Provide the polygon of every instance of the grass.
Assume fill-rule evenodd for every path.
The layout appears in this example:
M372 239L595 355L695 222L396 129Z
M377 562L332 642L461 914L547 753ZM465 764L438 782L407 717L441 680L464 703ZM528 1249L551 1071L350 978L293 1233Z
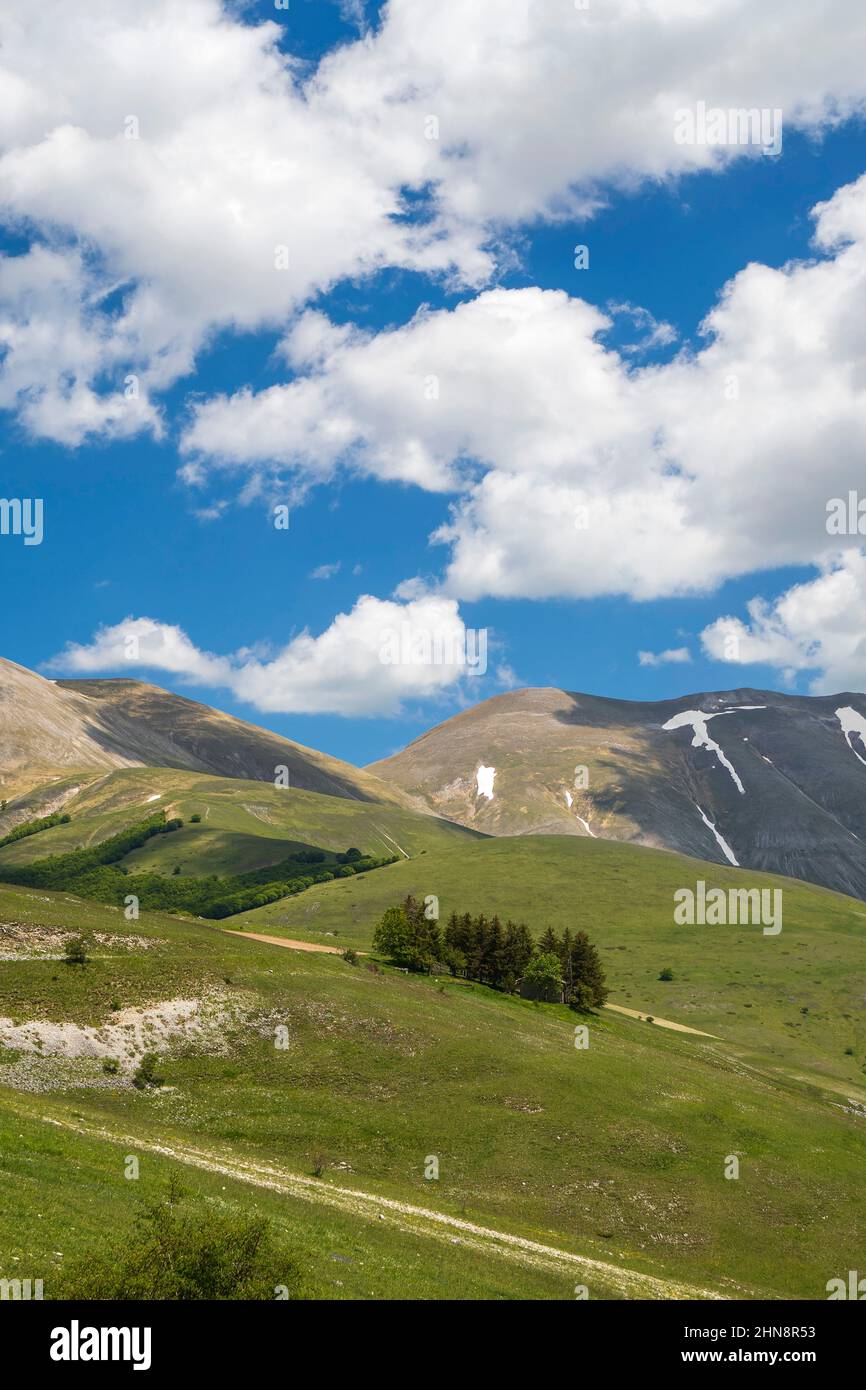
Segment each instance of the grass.
M139 954L105 944L103 958L81 968L52 961L0 962L0 1002L5 1015L108 1023L112 992L126 1005L197 993L219 984L240 1008L216 1052L186 1045L159 1058L167 1085L140 1093L85 1061L74 1087L59 1074L53 1089L35 1096L0 1085L0 1155L9 1180L0 1184L0 1250L36 1262L85 1250L129 1211L135 1185L122 1179L122 1156L151 1143L272 1164L309 1175L324 1154L323 1183L426 1206L634 1271L714 1289L728 1296L823 1297L825 1281L856 1265L856 1234L866 1215L861 1183L864 1121L832 1091L755 1060L730 1031L719 1043L678 1035L608 1013L590 1020L590 1048L573 1047L574 1014L555 1006L536 1006L483 989L349 966L338 957L290 952L193 922L147 913L138 924L95 904L0 888L0 921L30 921L63 930L150 936L158 944ZM575 1277L511 1266L502 1255L475 1255L387 1221L343 1213L183 1166L183 1174L210 1199L267 1208L313 1265L323 1297L571 1297ZM169 1163L143 1148L142 1181L161 1180ZM616 1296L617 1283L597 1275L590 1296ZM722 1169L729 1154L740 1156L741 1179L726 1182ZM103 1133L82 1137L48 1123L53 1119ZM616 990L626 957L623 952L608 967ZM439 1158L439 1181L423 1177L429 1155ZM333 1251L359 1262L331 1270ZM276 1026L288 1029L286 1050L275 1047ZM50 1085L53 1062L40 1060Z
M369 950L375 923L385 908L411 892L421 898L434 893L439 899L441 921L453 910L494 913L525 920L537 936L547 927L585 929L599 947L611 987L611 1002L677 1021L735 1042L751 1057L848 1090L866 1083L866 1025L862 1010L862 957L866 910L860 902L799 881L726 868L663 851L569 836L490 839L441 847L358 880L347 880L311 888L305 895L231 918L232 927ZM760 926L677 926L672 918L675 889L695 884L697 877L714 886L769 886L783 891L783 929L777 937L764 936ZM658 979L669 966L674 981Z
M107 1229L118 1234L132 1223L140 1199L164 1195L172 1174L179 1175L185 1188L217 1210L255 1212L270 1219L276 1234L296 1255L306 1272L313 1297L338 1300L438 1299L446 1290L461 1298L566 1299L574 1295L561 1274L527 1267L404 1231L396 1241L394 1229L375 1220L363 1221L338 1211L317 1209L313 1220L309 1204L225 1176L198 1171L154 1154L141 1154L139 1180L129 1181L124 1175L129 1146L65 1131L28 1112L27 1098L16 1098L13 1107L0 1107L0 1277L43 1279L45 1298L53 1297L62 1267L78 1254L101 1246Z
M340 853L352 845L377 857L403 852L411 856L440 844L476 840L475 833L446 821L393 806L276 787L269 783L205 776L173 769L126 768L100 778L64 806L72 820L0 849L0 875L4 864L17 865L101 841L159 809L185 820L184 828L170 837L171 845L149 843L123 860L132 873L150 870L171 874L178 863L185 875L244 873L278 861L297 848L321 847ZM202 823L190 824L192 814L200 814Z
M734 1298L825 1298L827 1281L857 1267L857 1233L863 1225L866 1029L862 1021L863 904L812 886L619 843L571 837L484 838L408 810L163 769L126 769L97 780L67 807L74 819L0 849L0 867L100 841L157 808L186 819L185 829L150 842L123 861L131 871L237 874L275 862L302 847L409 853L410 859L229 919L234 927L369 951L376 918L407 893L438 896L442 919L452 910L498 912L542 929L586 929L601 951L613 1002L715 1034L714 1040L677 1033L606 1011L588 1019L461 982L408 976L374 963L280 949L196 919L146 911L133 923L119 910L58 892L0 886L0 939L27 942L26 958L0 959L0 1019L43 1026L46 1043L34 1056L16 1030L0 1061L0 1277L52 1278L59 1260L86 1253L131 1218L137 1195L158 1190L173 1169L207 1203L264 1212L308 1269L315 1296L327 1298L573 1298L575 1283L587 1282L591 1297L648 1296L634 1281L641 1274ZM227 1007L209 1033L177 1039L159 1050L160 1087L134 1088L129 1067L106 1072L98 1055L68 1062L52 1053L52 1024L111 1030L120 1010L218 997ZM711 886L767 886L783 890L784 926L776 938L755 927L680 927L673 922L673 893L702 877ZM588 1272L507 1256L483 1242L375 1204L383 1199L424 1207L600 1262ZM70 934L85 937L89 963L71 967L56 959ZM279 1175L270 1188L239 1178L256 1163ZM130 1152L141 1158L138 1183L122 1175ZM578 1022L589 1024L589 1048L573 1045ZM723 1177L731 1154L740 1159L740 1178ZM440 1164L438 1181L424 1177L431 1156ZM306 1201L291 1174L306 1175Z

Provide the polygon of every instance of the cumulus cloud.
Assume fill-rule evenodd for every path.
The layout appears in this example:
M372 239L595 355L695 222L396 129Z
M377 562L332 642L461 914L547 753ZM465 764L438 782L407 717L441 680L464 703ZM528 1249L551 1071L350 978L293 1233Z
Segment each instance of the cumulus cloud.
M124 372L140 373L145 400L193 369L197 355L220 329L256 330L285 324L299 306L344 277L358 278L389 266L452 277L461 286L480 287L496 268L490 247L523 220L592 213L609 186L672 177L756 154L754 146L677 143L676 113L703 100L726 107L781 108L788 126L819 132L864 107L866 12L859 1L747 0L613 0L581 10L563 0L438 0L390 0L376 29L333 51L313 71L287 53L292 31L216 0L71 0L58 7L6 0L0 56L0 214L34 233L59 254L85 247L90 255L87 320L67 334L68 370L59 392L51 390L53 331L70 323L70 290L54 278L30 316L14 318L23 341L1 404L24 406L27 428L74 445L91 434L156 429L156 416L104 384ZM429 217L407 218L406 192L426 193ZM27 409L42 392L44 410Z
M748 622L734 616L721 617L701 633L703 649L713 659L741 664L764 663L778 669L788 682L801 672L813 672L810 687L814 694L866 689L866 555L859 550L827 561L816 579L794 585L772 603L757 596L747 604Z
M331 714L357 716L396 715L407 701L458 693L486 671L487 634L467 631L453 599L429 594L406 604L363 595L349 613L340 613L317 637L305 631L273 654L246 649L225 657L199 650L182 629L150 618L128 618L113 626L101 628L89 644L70 644L46 665L49 670L80 675L128 673L135 670L164 671L192 685L228 689L240 700L266 712Z
M710 591L726 578L780 565L821 562L840 542L827 534L827 501L857 485L866 451L866 175L815 209L816 258L775 269L752 263L727 284L703 326L704 344L664 363L636 369L604 342L611 321L595 307L552 289L489 290L451 310L422 311L407 325L372 336L332 325L319 312L304 315L282 345L297 378L263 392L221 397L199 404L183 443L195 465L250 470L268 458L318 480L344 464L384 480L400 479L433 491L457 490L450 517L433 538L451 547L444 587L457 598L625 595L639 599Z
M646 650L638 651L638 661L641 666L650 667L656 667L667 664L681 664L690 663L692 659L690 651L687 647L664 649L663 651L656 653Z

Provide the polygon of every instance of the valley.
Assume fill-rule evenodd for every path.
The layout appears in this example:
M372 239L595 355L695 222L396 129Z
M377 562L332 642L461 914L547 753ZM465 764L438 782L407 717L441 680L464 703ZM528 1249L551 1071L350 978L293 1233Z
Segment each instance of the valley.
M574 1299L577 1286L593 1299L823 1299L827 1280L856 1265L866 1116L866 1026L863 1021L862 902L813 883L631 841L579 833L490 834L490 817L507 798L510 772L501 749L480 749L476 767L494 769L471 826L443 816L408 784L373 798L378 772L328 792L159 763L80 766L47 823L23 834L53 784L18 764L25 791L9 799L0 827L10 838L0 850L0 1275L26 1270L56 1298L73 1272L176 1178L205 1211L263 1215L304 1272L304 1298ZM409 895L434 904L443 923L452 913L484 913L524 922L536 942L549 931L585 931L598 950L609 989L608 1006L585 1013L494 989L441 968L413 973L395 967L373 943L377 922ZM10 881L100 847L147 821L178 826L135 845L115 863L118 875L177 884L260 876L276 865L338 869L350 849L381 866L324 880L221 921L143 906L137 915L66 888ZM700 883L728 894L750 889L784 896L783 928L771 936L755 924L685 926L674 919L675 894ZM588 1046L576 1046L576 1025L585 1026Z

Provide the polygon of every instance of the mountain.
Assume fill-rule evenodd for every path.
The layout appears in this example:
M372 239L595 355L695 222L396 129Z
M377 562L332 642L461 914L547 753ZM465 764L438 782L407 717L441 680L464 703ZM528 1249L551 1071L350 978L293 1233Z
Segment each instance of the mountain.
M392 784L383 783L363 770L199 703L136 680L112 679L51 681L12 662L0 658L0 794L7 799L26 797L19 811L55 809L101 772L136 766L164 767L273 783L277 767L287 767L290 787L331 796L404 805L407 798ZM10 808L2 824L26 818Z
M629 841L715 861L797 877L866 899L866 697L856 693L811 698L750 689L699 693L659 703L629 702L545 688L513 691L481 703L429 731L399 753L368 768L436 813L492 835L568 834Z

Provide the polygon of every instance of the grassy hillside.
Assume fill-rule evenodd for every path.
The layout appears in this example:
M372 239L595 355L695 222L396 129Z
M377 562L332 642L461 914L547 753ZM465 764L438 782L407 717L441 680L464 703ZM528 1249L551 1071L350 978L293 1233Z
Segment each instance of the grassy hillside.
M525 920L537 936L547 927L585 929L600 948L612 988L611 1002L673 1019L742 1045L752 1055L850 1089L866 1082L866 1027L862 1007L862 967L866 918L863 903L788 879L725 868L662 851L571 837L497 838L449 845L365 877L312 888L305 895L232 918L233 927L368 949L377 916L407 893L438 896L442 920L453 910L486 911ZM783 928L777 937L764 936L759 926L677 926L673 919L673 893L701 878L714 887L767 886L782 890ZM657 978L667 966L674 972L673 982Z
M856 1265L856 1234L866 1214L862 1192L863 1114L831 1089L797 1080L746 1055L731 1026L719 1042L668 1032L607 1013L590 1021L590 1048L574 1048L575 1015L474 987L349 966L338 956L298 954L197 923L151 914L128 924L121 913L61 896L0 888L0 965L0 1166L0 1249L15 1266L65 1259L97 1242L130 1210L138 1187L123 1178L124 1155L141 1155L142 1183L156 1183L171 1163L211 1201L271 1211L309 1259L323 1296L572 1297L575 1283L587 1283L592 1297L658 1297L690 1289L727 1296L823 1297L827 1279ZM399 1202L554 1247L567 1254L543 1261L382 1202ZM155 1039L165 1086L140 1092L129 1083L136 1056ZM75 968L59 961L65 935L84 930L90 939L91 963ZM607 959L614 994L620 995L632 960L621 951ZM741 1158L740 1180L725 1181L724 1162L731 1153ZM424 1179L429 1156L439 1159L439 1180ZM275 1046L279 1026L286 1029L286 1049ZM107 1073L106 1054L120 1065Z
M3 865L21 864L98 842L160 809L185 820L185 827L167 840L146 845L123 861L130 871L180 872L191 876L240 874L281 860L294 849L315 846L340 852L352 845L378 857L402 852L411 855L438 844L475 839L474 833L446 821L395 806L273 786L269 783L208 776L171 769L123 769L101 778L63 806L71 821L0 848L0 877ZM201 816L201 823L191 824L193 814Z

